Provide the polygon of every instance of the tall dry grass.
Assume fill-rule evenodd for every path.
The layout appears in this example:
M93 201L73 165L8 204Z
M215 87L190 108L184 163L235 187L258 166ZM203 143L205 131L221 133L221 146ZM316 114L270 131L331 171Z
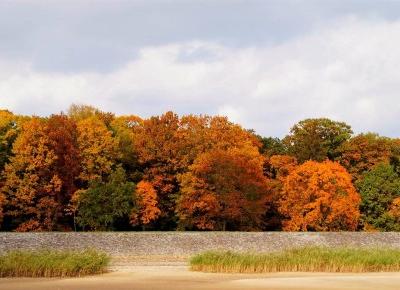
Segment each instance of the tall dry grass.
M13 251L0 255L0 277L73 277L101 273L105 272L110 259L106 254L95 250L66 251L42 250L40 251Z
M241 273L291 272L387 272L400 271L400 250L389 248L335 248L313 247L286 250L279 252L258 254L250 253L218 252L205 252L192 257L190 261L191 269L195 271L214 272Z

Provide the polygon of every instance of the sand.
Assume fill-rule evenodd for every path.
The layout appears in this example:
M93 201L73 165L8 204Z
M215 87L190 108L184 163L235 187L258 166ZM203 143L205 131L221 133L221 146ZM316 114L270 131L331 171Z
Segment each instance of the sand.
M390 290L400 289L400 273L373 273L351 274L311 273L282 273L258 275L201 273L189 271L187 266L176 265L172 266L135 266L115 269L111 272L105 274L80 278L56 279L30 278L0 278L0 289L5 290L23 289L38 290L58 289L56 290L83 289L92 290L115 289L167 290L216 289L224 290L233 289L273 289L279 290L298 289L322 289L326 290L341 289L359 289L367 290L371 289Z

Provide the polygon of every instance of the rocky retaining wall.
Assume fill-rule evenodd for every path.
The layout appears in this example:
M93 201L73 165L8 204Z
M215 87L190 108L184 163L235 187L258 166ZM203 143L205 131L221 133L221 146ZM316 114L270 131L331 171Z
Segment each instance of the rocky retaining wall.
M96 248L104 251L114 256L175 256L186 257L202 251L220 249L225 250L267 252L285 248L315 245L332 246L380 246L400 247L400 233L369 233L359 232L299 233L277 232L253 232L249 233L243 232L128 232L66 233L53 232L43 233L20 233L0 232L0 252L16 249L39 249L43 248L58 249L71 249Z

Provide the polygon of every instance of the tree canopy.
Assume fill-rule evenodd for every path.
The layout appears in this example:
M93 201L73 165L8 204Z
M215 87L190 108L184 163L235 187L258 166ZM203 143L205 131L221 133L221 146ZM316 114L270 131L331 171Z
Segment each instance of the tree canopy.
M400 180L398 175L394 170L393 166L383 163L381 163L368 172L365 172L362 179L357 184L362 200L360 209L361 209L363 221L367 224L366 227L371 226L376 229L391 231L400 229L400 224L395 219L391 212L397 213L394 207L397 207L396 199L400 197Z
M131 211L134 205L135 198L132 198L136 186L131 182L127 181L125 171L119 166L115 171L111 173L107 181L103 181L100 179L92 180L88 189L79 191L78 202L77 206L78 214L76 219L78 224L83 227L87 227L94 230L108 230L113 229L114 224L118 218L127 218Z
M306 119L294 125L291 129L289 135L285 137L284 142L288 149L289 153L293 155L301 162L309 160L319 161L323 161L327 159L333 160L339 155L337 148L350 138L353 133L350 126L343 122L332 121L332 120L325 118L320 118L318 119Z
M268 180L263 174L263 159L256 150L233 149L227 150L216 149L199 156L190 167L188 172L181 176L181 194L178 203L177 212L182 223L190 227L194 226L200 229L221 230L229 229L244 230L254 230L262 228L262 217L266 210L268 199Z
M295 124L286 137L258 136L254 130L244 128L223 116L193 115L179 115L171 111L157 116L141 117L134 115L119 116L88 105L72 105L66 114L61 113L43 117L18 115L6 110L0 110L0 230L22 231L143 230L232 230L257 231L266 230L305 231L368 230L400 230L400 139L381 136L375 133L362 133L355 136L347 123L324 118L306 119Z

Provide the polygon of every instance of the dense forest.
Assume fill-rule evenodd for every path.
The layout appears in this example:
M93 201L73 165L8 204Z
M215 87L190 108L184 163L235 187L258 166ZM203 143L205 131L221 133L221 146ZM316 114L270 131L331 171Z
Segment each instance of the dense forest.
M296 231L400 231L400 140L381 136L375 133L354 134L349 124L324 118L303 120L293 126L285 138L260 137L252 130L247 130L221 116L193 115L179 116L172 112L144 119L137 116L118 116L86 105L72 105L67 112L44 117L16 115L7 110L0 110L0 230L11 231L153 230L229 230L252 231L273 230Z

